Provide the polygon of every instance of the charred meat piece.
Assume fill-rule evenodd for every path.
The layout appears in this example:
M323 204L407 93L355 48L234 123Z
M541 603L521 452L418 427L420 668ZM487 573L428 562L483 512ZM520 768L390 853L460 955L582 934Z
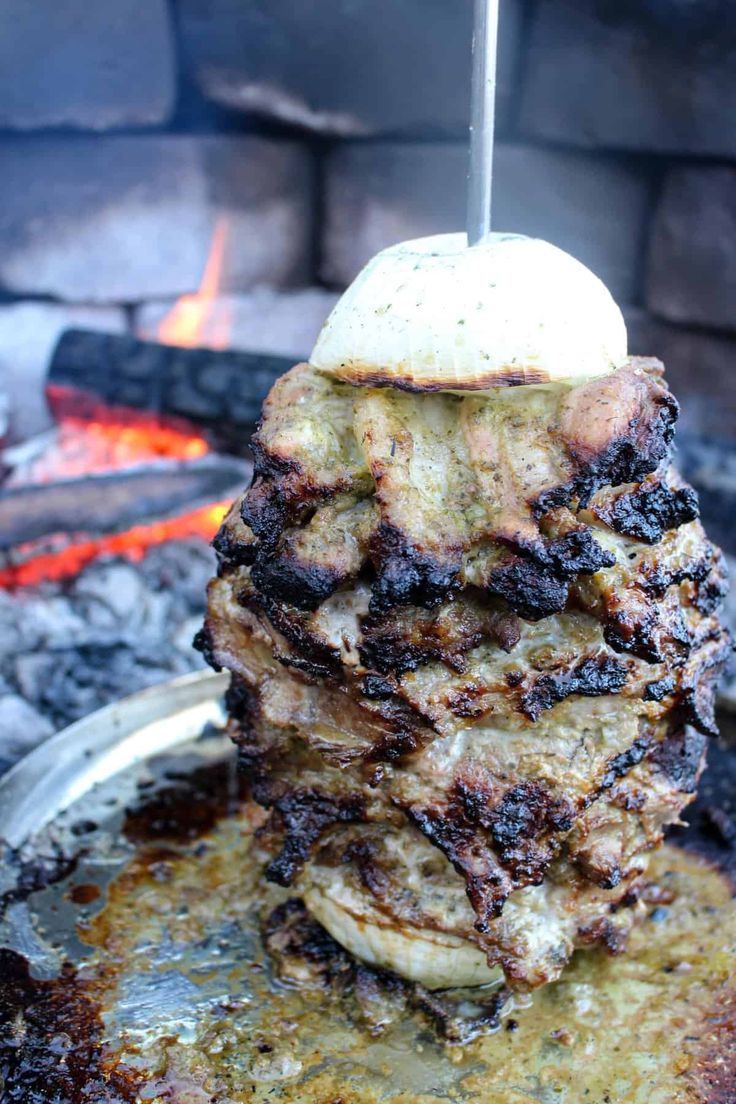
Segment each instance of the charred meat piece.
M255 443L254 483L230 512L215 544L220 561L199 643L212 663L231 670L230 727L254 798L270 812L261 840L270 853L267 876L302 893L310 908L338 910L348 949L353 929L373 933L359 953L380 968L380 948L392 940L409 961L463 962L460 977L484 980L500 969L511 987L531 989L558 976L575 947L597 942L620 952L650 851L691 800L705 758L705 736L713 732L713 688L731 647L716 613L725 589L723 560L697 522L697 498L668 465L676 408L657 361L633 359L614 373L576 386L500 388L491 394L418 394L348 385L299 364L271 391Z

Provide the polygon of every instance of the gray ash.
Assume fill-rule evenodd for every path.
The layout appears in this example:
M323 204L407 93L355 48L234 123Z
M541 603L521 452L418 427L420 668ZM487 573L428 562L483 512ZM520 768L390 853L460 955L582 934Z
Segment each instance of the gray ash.
M151 549L139 564L120 558L101 559L84 568L76 578L12 592L0 590L0 772L60 728L125 695L204 666L204 661L190 643L202 620L206 584L214 569L214 556L203 539L173 540Z

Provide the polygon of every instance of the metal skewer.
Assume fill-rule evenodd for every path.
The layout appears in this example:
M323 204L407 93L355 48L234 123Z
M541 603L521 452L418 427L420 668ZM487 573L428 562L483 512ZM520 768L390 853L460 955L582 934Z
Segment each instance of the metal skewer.
M470 154L467 213L467 235L469 246L477 244L490 232L495 111L497 42L499 0L475 0L470 141Z

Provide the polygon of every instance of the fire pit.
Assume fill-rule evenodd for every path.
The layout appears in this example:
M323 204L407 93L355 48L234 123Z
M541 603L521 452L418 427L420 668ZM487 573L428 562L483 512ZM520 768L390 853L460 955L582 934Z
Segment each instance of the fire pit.
M201 619L206 583L215 566L209 545L231 500L249 478L250 464L246 446L263 398L274 378L292 364L282 357L197 346L198 339L220 346L228 341L222 316L213 335L211 314L224 237L216 233L200 291L177 302L158 325L159 342L72 328L62 334L50 356L45 392L54 427L4 449L0 461L0 772L55 730L124 695L202 666L191 641Z

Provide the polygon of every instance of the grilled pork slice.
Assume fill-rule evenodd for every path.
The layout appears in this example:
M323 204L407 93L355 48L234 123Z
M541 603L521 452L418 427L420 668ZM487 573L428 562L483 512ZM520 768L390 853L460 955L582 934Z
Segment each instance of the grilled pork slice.
M517 388L487 396L413 395L348 386L301 364L272 389L255 443L256 473L252 486L233 507L215 543L221 566L211 585L202 646L214 664L231 669L230 725L256 800L270 809L268 878L299 886L322 923L355 954L431 984L488 980L499 968L516 988L531 988L556 977L576 945L598 941L619 949L649 852L691 799L703 761L704 735L714 731L713 688L730 646L716 613L725 588L723 561L697 523L697 500L667 464L676 408L656 361L633 361L612 375L574 388Z
M490 729L472 726L453 737L436 737L424 750L385 763L357 751L355 739L336 740L335 712L327 730L303 722L280 696L257 702L237 679L231 695L232 727L256 800L273 811L266 838L272 855L267 876L283 884L298 884L320 919L331 919L324 911L325 875L335 890L332 903L360 920L365 938L377 924L383 938L366 958L383 966L401 964L405 974L407 949L390 945L387 959L378 957L387 932L410 934L419 952L424 944L415 934L426 929L471 942L518 987L533 987L557 976L575 945L592 941L595 930L610 943L609 927L624 928L629 920L610 909L623 899L632 900L632 889L646 868L646 855L691 800L704 758L704 736L691 728L669 731L665 722L648 725L620 696L569 700L550 709L543 727L537 721L534 740L524 741L524 725ZM441 978L454 968L457 984L471 984L453 955L446 967L438 956L437 936L431 936L431 957ZM528 927L537 914L547 916L549 941L527 939ZM436 892L437 865L453 892L444 898ZM359 950L341 927L336 935L350 950ZM409 975L432 985L437 974Z

